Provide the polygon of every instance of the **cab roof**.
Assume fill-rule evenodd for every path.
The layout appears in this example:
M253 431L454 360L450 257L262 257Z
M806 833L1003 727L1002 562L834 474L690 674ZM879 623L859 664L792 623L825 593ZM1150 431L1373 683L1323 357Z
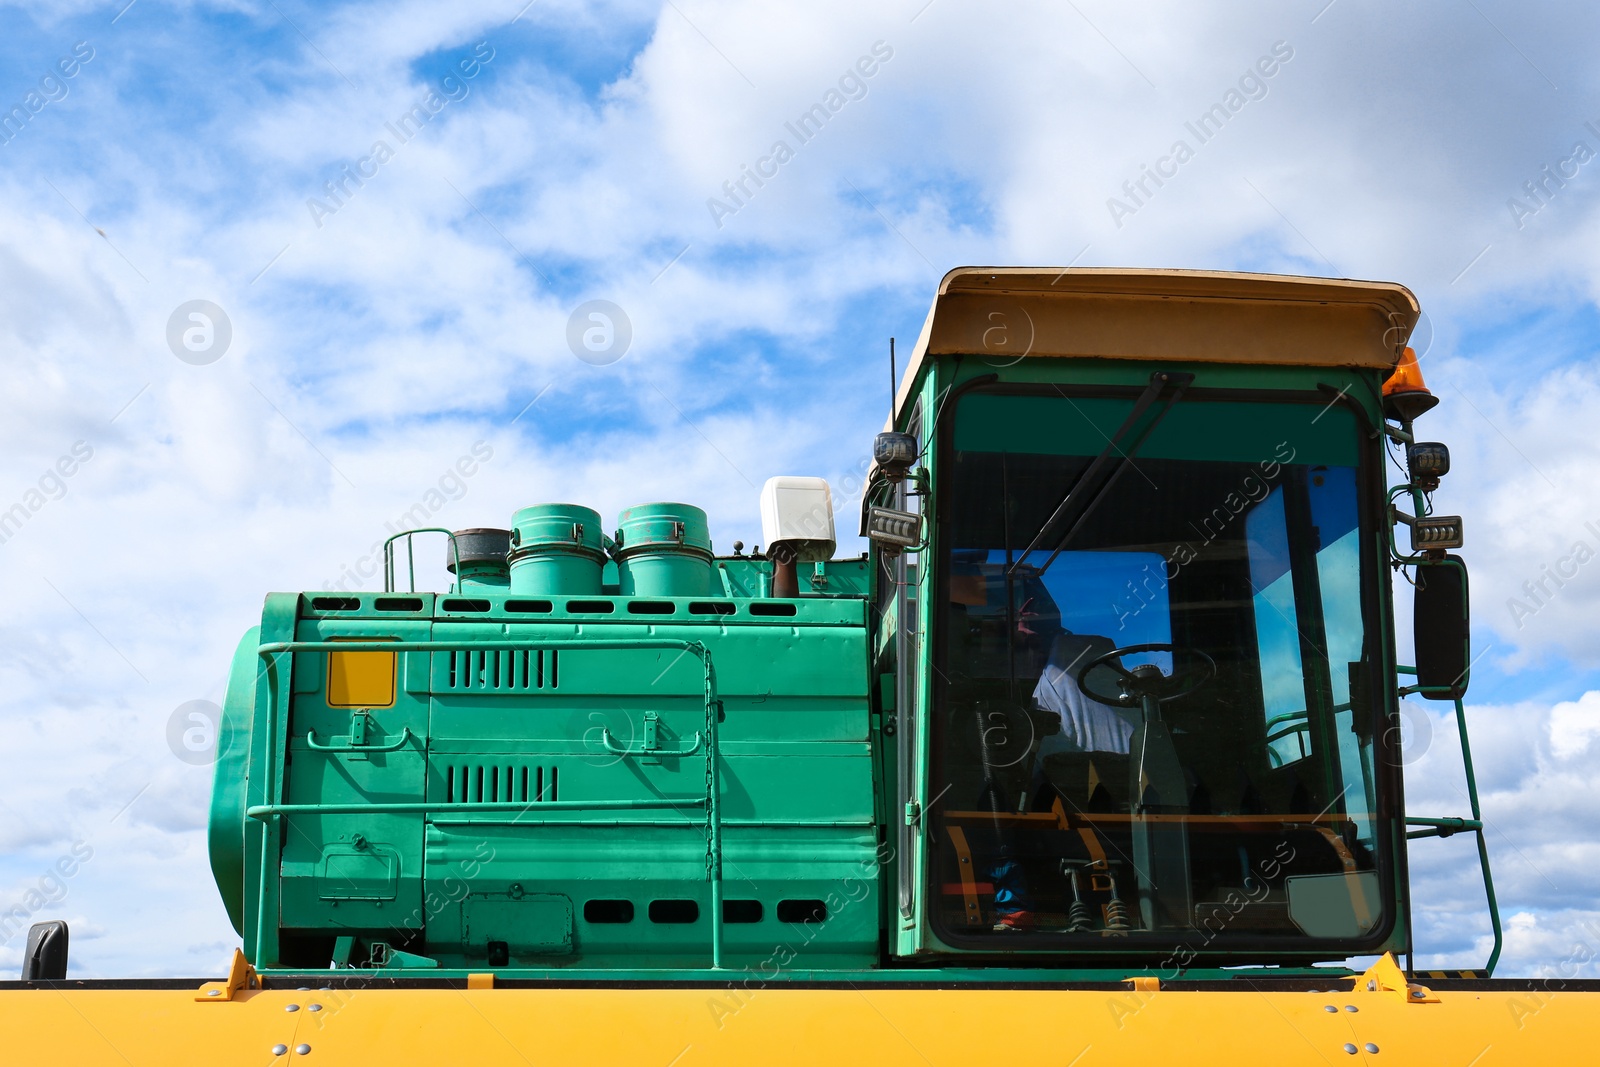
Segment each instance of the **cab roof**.
M1412 291L1396 283L1220 271L1116 268L960 267L943 278L898 391L896 411L906 402L921 367L932 356L963 355L988 357L999 368L1023 358L1097 358L1393 369L1421 313Z

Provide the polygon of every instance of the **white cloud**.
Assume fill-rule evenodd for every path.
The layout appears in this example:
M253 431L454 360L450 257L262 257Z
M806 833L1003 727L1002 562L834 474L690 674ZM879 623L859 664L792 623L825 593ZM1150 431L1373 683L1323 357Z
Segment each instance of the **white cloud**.
M1567 366L1540 366L1541 354L1521 355L1514 335L1474 360L1447 350L1431 357L1430 381L1443 402L1418 428L1420 432L1451 444L1453 469L1436 497L1440 511L1465 515L1468 542L1464 554L1471 566L1476 647L1515 668L1547 661L1553 653L1589 668L1600 664L1595 652L1600 616L1600 445L1583 428L1600 408L1600 376L1588 360L1594 349L1587 339L1570 353L1579 361ZM1510 368L1531 363L1529 380L1521 382Z
M1398 278L1420 290L1440 333L1425 366L1444 403L1425 425L1456 451L1439 506L1467 514L1479 643L1501 667L1565 659L1594 667L1600 563L1589 564L1518 629L1504 605L1600 518L1591 422L1600 394L1584 332L1555 339L1561 367L1477 332L1546 305L1576 317L1600 294L1592 166L1518 231L1503 202L1582 133L1594 82L1587 8L1522 12L1503 22L1527 60L1469 9L1397 11L1346 0L1334 7L1249 4L1229 10L1032 4L997 12L948 0L926 6L538 3L510 28L515 3L290 10L313 50L266 5L247 12L274 47L228 38L207 7L142 2L114 30L93 10L97 56L69 97L0 151L0 358L13 398L0 429L0 508L15 502L78 439L95 455L0 551L9 612L1 627L0 712L11 731L0 761L6 884L19 885L81 834L97 849L66 902L109 932L75 952L95 974L215 971L234 940L210 884L201 826L210 780L166 751L165 719L184 700L218 697L233 645L270 589L314 588L357 561L475 440L496 453L437 517L449 526L500 523L526 502L574 498L610 514L644 498L682 498L708 508L718 544L758 541L754 487L773 473L845 474L882 421L884 336L913 337L938 275L962 262L1081 262L1246 267ZM1508 901L1525 914L1507 962L1547 960L1593 893L1592 790L1582 768L1596 693L1566 704L1473 709L1485 798ZM489 38L498 50L489 70L318 229L304 203L419 96L433 56ZM1105 204L1281 39L1295 50L1266 88L1118 230ZM894 56L719 230L705 206L881 39ZM1423 917L1464 958L1480 949L1454 910L1475 907L1463 838L1417 845ZM634 320L635 348L610 369L579 364L565 348L567 314L588 295L617 300ZM232 350L208 368L179 363L164 346L168 315L195 296L220 302L236 327ZM1413 807L1464 808L1444 764L1419 764ZM58 6L26 64L82 36ZM509 417L551 387L514 429ZM1440 721L1435 760L1454 730Z
M1600 693L1590 691L1575 702L1562 702L1553 708L1551 714L1551 739L1553 755L1559 759L1569 759L1586 754L1594 737L1600 734Z

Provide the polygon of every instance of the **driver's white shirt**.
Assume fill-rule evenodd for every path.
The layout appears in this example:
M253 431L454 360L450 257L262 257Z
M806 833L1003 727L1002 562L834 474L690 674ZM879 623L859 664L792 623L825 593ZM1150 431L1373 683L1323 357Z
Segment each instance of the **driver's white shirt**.
M1093 752L1128 753L1139 716L1135 710L1117 708L1091 700L1080 689L1074 675L1083 664L1115 647L1107 638L1091 635L1078 635L1065 630L1053 640L1047 663L1032 695L1040 708L1055 712L1061 719L1061 733L1040 738L1040 756L1058 752Z

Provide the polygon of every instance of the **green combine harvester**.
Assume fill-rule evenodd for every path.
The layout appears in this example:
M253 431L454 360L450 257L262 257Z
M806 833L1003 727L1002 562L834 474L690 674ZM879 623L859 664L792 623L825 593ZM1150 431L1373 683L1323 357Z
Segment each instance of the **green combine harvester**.
M838 501L822 478L774 477L760 494L761 543L716 553L705 512L687 503L643 503L610 523L580 504L532 504L501 528L411 531L390 540L384 591L273 593L235 655L225 701L210 822L211 866L242 947L220 982L68 981L64 925L35 927L23 978L0 995L14 1047L62 1062L683 1064L1244 1063L1532 1063L1580 1056L1600 1035L1596 990L1582 983L1492 980L1500 932L1461 703L1471 663L1461 519L1432 512L1449 451L1416 438L1412 422L1434 404L1407 343L1420 309L1399 284L1198 271L962 267L946 275L903 377L861 501ZM1416 972L1407 852L1418 838L1475 840L1495 946L1483 971ZM1413 816L1404 807L1399 700L1409 694L1454 703L1465 762L1466 814ZM1398 664L1391 574L1414 586L1414 665ZM446 557L452 588L422 592L412 576L417 545ZM870 551L836 559L836 522L857 523Z

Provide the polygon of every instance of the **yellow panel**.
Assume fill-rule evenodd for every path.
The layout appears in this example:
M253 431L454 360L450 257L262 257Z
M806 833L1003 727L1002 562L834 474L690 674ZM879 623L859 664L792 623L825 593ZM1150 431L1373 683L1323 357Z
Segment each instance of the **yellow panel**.
M396 654L391 652L354 651L350 652L329 652L328 657L328 681L327 700L330 707L352 707L373 708L393 706L395 698Z
M242 991L232 1000L195 1001L195 990L41 989L0 991L1 1063L104 1064L383 1064L529 1064L535 1067L809 1067L868 1064L878 1067L972 1067L976 1064L1052 1067L1145 1064L1228 1065L1431 1064L1484 1067L1587 1063L1600 1039L1600 993L1560 991L1555 982L1513 992L1488 986L1436 992L1433 1002L1411 1002L1391 991L1350 990L1351 981L1328 979L1329 992L1263 992L1240 980L1233 991L987 989L763 988L761 973L740 970L722 987L623 988L309 989L270 988Z

